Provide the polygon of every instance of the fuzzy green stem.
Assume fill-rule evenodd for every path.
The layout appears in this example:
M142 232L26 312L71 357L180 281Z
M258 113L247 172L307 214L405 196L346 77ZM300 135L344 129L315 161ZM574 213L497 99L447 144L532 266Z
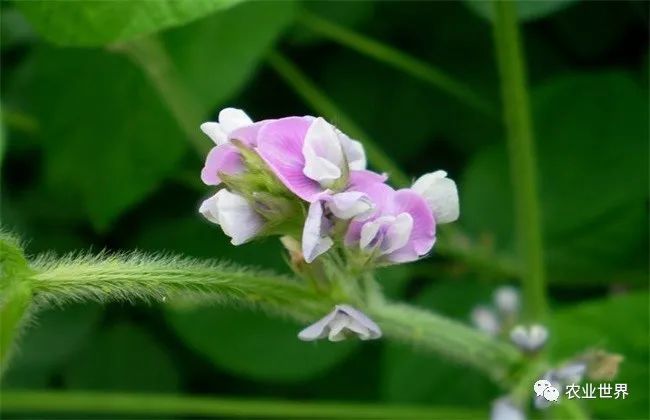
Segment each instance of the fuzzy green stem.
M522 48L516 13L516 3L511 1L494 0L495 17L493 28L498 63L500 72L505 123L507 131L512 183L513 183L518 244L522 262L523 292L527 319L532 320L544 319L546 310L545 281L542 240L534 143Z
M404 72L451 96L470 107L490 117L496 118L495 106L476 94L474 90L453 78L441 70L416 58L375 40L352 31L320 17L304 9L299 15L298 21L306 27L324 36L329 39L369 57L377 60Z
M486 374L496 381L504 381L521 362L521 353L515 348L509 344L498 340L461 323L422 309L403 304L386 303L370 307L366 309L368 313L381 327L386 337L401 341L421 349L433 351L443 355L450 359L463 364L472 366Z
M37 413L60 414L77 417L81 415L96 414L131 417L136 416L171 417L176 416L270 418L320 418L343 419L454 419L483 418L487 414L479 410L450 407L425 407L391 406L369 404L258 400L153 394L138 394L71 392L50 392L29 391L25 392L4 392L2 400L2 413L33 415Z
M380 170L388 172L394 182L400 186L407 186L411 180L386 153L381 150L359 126L342 112L340 108L321 91L292 63L278 52L271 52L268 57L268 61L271 66L294 90L300 96L318 113L335 122L346 133L362 142L366 149L369 161Z

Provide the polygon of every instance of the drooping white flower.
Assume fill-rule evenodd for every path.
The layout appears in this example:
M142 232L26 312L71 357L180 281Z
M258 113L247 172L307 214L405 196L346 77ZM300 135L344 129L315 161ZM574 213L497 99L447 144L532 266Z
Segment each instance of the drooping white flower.
M299 339L306 341L313 341L327 337L330 341L335 342L343 340L350 336L356 335L362 340L366 340L377 339L381 337L382 333L378 325L360 311L346 304L337 305L330 313L318 321L302 330L298 335Z
M422 195L433 212L436 223L440 224L452 222L458 219L459 215L459 201L457 189L455 182L447 177L447 172L440 170L423 175L414 182L412 189Z
M490 416L490 420L525 420L525 415L522 409L514 404L508 397L503 397L494 401L492 405Z
M519 292L516 288L509 286L503 286L496 289L494 293L493 299L496 306L501 313L508 314L514 314L518 312L520 307L520 296Z
M239 128L253 124L252 119L242 110L234 108L226 108L221 110L218 117L218 122L208 122L201 124L200 129L213 140L217 146L224 144L228 142L230 133L231 133Z
M519 325L512 329L510 333L510 337L513 343L514 343L523 350L533 352L538 350L546 343L549 334L547 328L538 324L529 326L529 328Z
M492 336L498 335L501 329L501 325L500 321L494 311L484 306L478 306L472 310L471 317L473 323L478 329L483 331Z
M212 222L220 225L225 234L229 236L233 245L240 245L248 241L257 235L264 225L264 220L251 206L244 198L225 189L222 189L213 196L205 200L200 206L199 211L205 218Z

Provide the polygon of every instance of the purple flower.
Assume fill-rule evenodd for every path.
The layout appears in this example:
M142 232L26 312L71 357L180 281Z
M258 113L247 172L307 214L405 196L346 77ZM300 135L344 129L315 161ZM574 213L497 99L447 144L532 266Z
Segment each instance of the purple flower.
M250 147L256 146L259 129L272 120L266 120L255 123L241 110L230 108L226 108L219 113L219 122L206 122L201 125L201 130L213 140L216 146L211 149L206 159L204 167L201 173L201 180L208 185L217 185L221 183L218 173L237 174L244 170L242 158L238 148L230 141L235 139L240 141L243 145Z
M364 170L366 165L365 153L360 143L351 139L323 119L306 116L307 117L288 117L269 122L259 129L256 151L286 187L305 201L312 202L319 198L319 194L327 190L341 191L347 186L351 172Z
M348 246L358 247L361 252L383 264L399 263L413 261L428 253L431 249L435 241L435 223L432 212L423 197L412 189L405 189L395 190L384 183L370 182L362 182L358 184L353 184L351 188L368 196L376 208L371 217L365 220L353 220L350 224L346 236L345 241Z
M336 306L330 313L318 321L304 329L297 336L304 341L312 341L328 337L329 340L333 342L341 341L351 335L356 335L362 340L366 340L377 339L381 337L382 333L379 327L373 321L360 311L348 305L342 304Z

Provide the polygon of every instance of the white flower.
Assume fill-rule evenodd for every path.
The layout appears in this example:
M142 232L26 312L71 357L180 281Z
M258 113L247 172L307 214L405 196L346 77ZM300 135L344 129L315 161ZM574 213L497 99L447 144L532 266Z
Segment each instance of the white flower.
M200 206L199 211L205 218L212 222L220 225L225 234L229 236L233 245L239 245L248 241L257 235L263 227L264 221L262 217L258 214L244 198L225 189L222 189L213 196L205 200Z
M459 215L459 201L457 189L455 182L447 177L447 172L441 170L423 175L414 182L411 188L424 197L427 203L432 210L436 223L440 224L452 222L458 219Z
M525 420L525 415L521 408L513 404L511 400L507 397L503 397L498 399L493 402L490 417L491 420Z
M317 182L324 188L332 187L342 177L347 175L350 170L360 170L365 169L366 161L364 149L360 143L351 139L320 117L313 120L305 136L302 151L305 161L303 172L305 176Z
M364 314L356 309L348 305L341 304L336 306L330 313L318 321L304 329L298 335L299 339L306 341L311 341L321 339L327 337L330 341L335 342L343 340L351 335L356 335L362 340L366 340L377 339L381 337L382 333L379 327L369 318Z
M509 286L502 286L497 289L494 293L494 301L496 306L502 313L507 314L513 314L518 312L520 307L520 297L519 292L516 288Z
M498 335L501 329L501 324L496 314L490 309L486 307L482 306L478 306L472 310L471 317L473 324L479 329L483 331L492 336Z
M253 122L249 116L242 110L233 108L226 108L219 112L218 121L220 122L208 122L201 124L200 129L213 140L217 146L224 144L228 142L230 133L239 128L253 124Z
M527 328L520 325L515 327L510 333L510 337L513 342L523 350L533 352L538 350L546 343L549 334L547 328L541 325L536 324Z

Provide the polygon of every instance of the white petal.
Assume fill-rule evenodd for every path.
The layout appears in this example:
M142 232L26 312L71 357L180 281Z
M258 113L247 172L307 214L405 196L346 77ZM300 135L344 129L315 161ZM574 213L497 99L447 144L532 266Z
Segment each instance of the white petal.
M372 247L369 246L371 242L375 239L378 234L380 229L387 218L394 219L393 217L387 216L384 216L368 222L363 225L361 229L360 236L359 246L361 250L368 251L372 251Z
M221 126L224 132L228 135L237 129L243 127L253 124L252 119L243 111L239 109L233 108L226 108L220 111L218 119Z
M212 141L217 145L221 145L226 143L228 141L228 137L219 123L213 122L207 122L202 124L201 124L200 128L205 134L209 136Z
M370 215L370 214L375 207L366 194L359 192L350 191L352 192L344 192L332 195L328 203L328 207L336 217L346 220L356 217L359 221Z
M459 202L457 188L454 181L446 177L448 173L440 170L435 172L426 174L417 179L411 188L422 195L432 210L436 223L440 224L452 222L458 219L459 215Z
M343 153L339 138L334 127L321 118L317 118L310 126L306 134L302 150L305 161L305 165L303 169L304 175L318 182L325 188L330 186L343 175Z
M318 321L302 330L298 335L299 339L306 341L311 341L323 338L328 335L329 325L336 315L336 310L334 310Z
M340 311L336 310L336 314L333 320L329 323L330 331L328 337L329 341L336 342L341 341L345 339L345 330L348 326L350 319L348 315Z
M350 316L354 321L354 326L359 328L362 326L367 332L367 338L360 337L363 339L376 339L381 337L382 333L378 325L363 313L360 311L348 305L343 304L341 305L337 305L338 310L344 312ZM348 328L352 329L352 326Z
M324 223L327 223L323 219L323 203L320 201L316 201L310 204L307 216L303 230L302 243L302 250L304 258L307 263L311 263L314 259L328 250L333 245L333 241L323 230Z
M199 211L206 219L215 224L219 224L218 217L217 200L217 196L215 195L205 200L204 200L200 206Z
M244 198L238 195L222 189L215 196L219 223L225 234L231 237L231 243L234 245L239 245L244 243L256 236L262 228L264 222L262 218L250 205Z
M535 350L540 348L546 343L549 334L547 328L541 325L531 325L529 332L529 346L531 350Z
M381 246L382 252L384 254L389 254L402 248L408 243L413 227L413 217L408 213L401 213L396 217L394 221L387 229L385 237Z
M347 135L337 130L337 132L340 138L344 154L349 166L349 170L362 170L366 169L366 158L365 151L362 144L358 141L350 139Z

